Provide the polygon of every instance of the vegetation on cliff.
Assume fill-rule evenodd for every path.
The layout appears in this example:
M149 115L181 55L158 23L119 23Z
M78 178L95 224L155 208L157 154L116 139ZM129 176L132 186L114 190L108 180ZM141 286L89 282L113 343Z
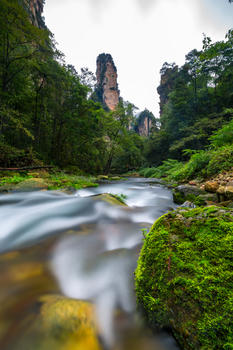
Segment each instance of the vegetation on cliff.
M161 166L143 169L139 172L142 176L159 178L162 177L167 177L168 180L185 181L195 178L204 179L214 176L221 172L230 170L233 165L233 119L209 137L210 144L208 148L204 150L200 150L196 151L187 149L185 153L190 155L190 159L185 164L175 159L169 159L163 162Z
M79 75L73 66L64 63L63 56L55 47L53 36L46 28L40 29L32 24L27 13L17 0L1 0L0 5L0 147L1 151L0 160L0 167L17 167L25 165L42 163L53 164L60 167L75 166L84 172L93 174L98 173L109 172L112 166L119 172L142 166L142 152L143 142L133 130L129 131L129 126L133 115L129 105L122 102L113 112L105 111L101 105L90 98L90 81L91 75L85 68Z
M163 167L154 172L155 177L161 174L162 170L166 171L164 175L172 175L179 180L189 179L198 176L203 178L212 176L221 171L228 170L232 164L233 126L232 122L233 112L233 101L232 97L233 85L233 30L229 30L224 40L214 43L208 37L204 37L202 51L193 50L186 55L186 62L182 67L172 64L165 63L161 70L161 83L159 87L161 113L160 120L162 126L151 135L145 147L145 156L149 166L159 167L164 160ZM166 160L171 159L169 162L170 168ZM181 162L187 163L183 167Z
M210 207L209 208L187 209L183 208L165 215L156 222L146 237L140 256L136 273L136 290L138 302L142 307L150 324L154 327L171 328L184 349L190 350L195 349L223 349L228 350L233 348L233 324L232 320L233 282L232 256L233 250L233 210Z

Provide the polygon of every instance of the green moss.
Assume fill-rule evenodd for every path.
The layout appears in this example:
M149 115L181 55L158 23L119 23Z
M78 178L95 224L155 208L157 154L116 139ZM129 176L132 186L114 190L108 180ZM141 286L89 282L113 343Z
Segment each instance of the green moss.
M50 184L49 187L50 190L65 189L70 188L79 189L89 187L97 187L98 185L99 184L95 183L96 179L92 177L88 177L72 175L68 175L63 173L58 173L58 174L50 176L49 179Z
M7 184L17 184L22 182L33 177L34 176L26 176L20 175L16 174L18 175L8 176L4 176L0 178L0 186L3 186Z
M183 208L162 217L156 222L147 236L139 258L136 274L136 290L138 303L143 307L147 318L152 327L171 327L176 337L185 349L201 349L205 350L230 349L233 343L233 321L232 317L233 305L233 265L232 261L233 251L233 211L228 209L220 209L214 206L209 208L183 209Z
M173 193L173 201L177 204L183 204L185 201L186 200L185 197L181 192L174 190Z
M196 205L197 206L204 206L206 205L206 201L217 201L217 197L212 194L200 195L189 194L185 195L181 192L175 189L173 191L173 199L176 204L182 204L186 201L188 201Z
M123 194L110 194L111 196L115 198L120 202L123 204L127 204L126 203L127 196Z
M16 189L20 189L20 184L25 185L29 182L31 186L28 186L33 188L32 183L34 179L38 183L40 179L42 184L43 180L46 182L46 186L49 190L70 189L80 189L88 187L97 187L96 178L92 177L84 176L70 175L64 173L60 171L53 174L43 173L26 173L22 175L4 176L0 177L0 192L2 188L8 190Z

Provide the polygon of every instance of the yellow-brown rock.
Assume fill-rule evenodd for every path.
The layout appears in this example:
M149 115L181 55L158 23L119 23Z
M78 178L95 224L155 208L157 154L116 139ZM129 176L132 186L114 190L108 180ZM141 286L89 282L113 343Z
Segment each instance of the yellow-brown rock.
M26 332L16 345L15 350L27 350L31 349L46 350L87 350L100 350L101 348L98 340L94 306L90 303L82 301L70 299L59 295L46 295L39 298L37 303L39 310L38 315L33 320L33 317Z
M43 28L45 25L42 17L44 2L43 0L24 0L24 3L25 7L29 13L31 21L34 25L40 28Z
M213 193L216 193L219 187L219 185L217 181L207 181L205 184L205 191Z
M117 77L117 70L111 55L103 53L98 56L97 61L97 69L96 73L97 81L97 85L95 93L96 93L97 99L103 106L110 110L115 110L119 102L120 93L118 89Z

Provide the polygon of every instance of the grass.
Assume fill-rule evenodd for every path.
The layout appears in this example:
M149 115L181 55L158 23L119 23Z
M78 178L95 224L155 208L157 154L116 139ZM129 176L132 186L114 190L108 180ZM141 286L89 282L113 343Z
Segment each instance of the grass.
M62 173L57 173L59 174L52 175L48 178L49 184L48 189L51 190L55 190L67 188L73 188L78 190L79 189L90 187L97 187L98 185L95 178L93 177L89 177L73 175L69 175Z
M59 171L55 173L48 173L43 171L43 172L34 173L14 174L0 177L0 187L7 186L11 187L11 185L16 185L28 180L29 179L37 178L42 178L48 185L48 190L71 189L80 189L88 187L97 187L96 178L87 176L72 175Z
M34 176L26 175L27 176L19 175L14 175L12 176L6 176L0 177L0 187L6 185L17 184L33 177Z

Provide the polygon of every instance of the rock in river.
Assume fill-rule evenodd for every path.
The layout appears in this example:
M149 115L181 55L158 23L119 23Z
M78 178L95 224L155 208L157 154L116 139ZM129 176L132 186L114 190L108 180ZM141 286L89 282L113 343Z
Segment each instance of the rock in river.
M136 290L138 302L142 307L151 326L155 328L157 326L171 329L181 345L182 349L188 350L195 349L209 349L213 350L222 349L232 349L233 339L233 321L232 316L233 294L233 270L232 266L233 244L233 210L213 207L191 209L181 208L165 215L158 219L146 237L140 256L136 273Z

